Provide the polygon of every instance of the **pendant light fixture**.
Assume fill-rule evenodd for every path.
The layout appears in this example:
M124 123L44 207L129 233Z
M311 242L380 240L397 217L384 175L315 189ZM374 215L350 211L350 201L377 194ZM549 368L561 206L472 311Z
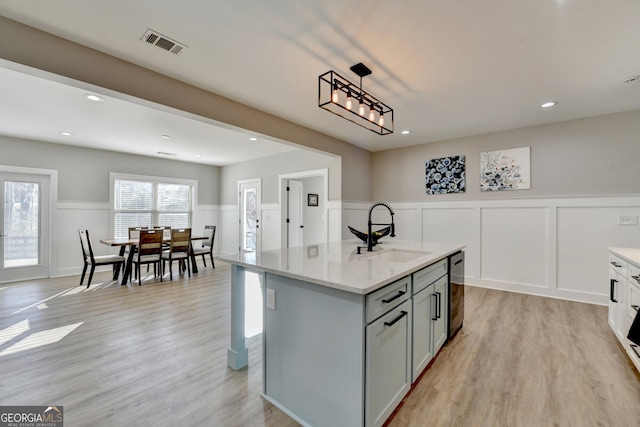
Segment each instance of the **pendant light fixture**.
M360 77L359 86L351 82L332 70L319 76L319 99L318 106L375 133L382 135L392 134L394 130L393 109L369 93L362 89L362 78L372 73L370 69L363 64L359 63L349 68ZM357 111L352 109L354 96L359 103Z

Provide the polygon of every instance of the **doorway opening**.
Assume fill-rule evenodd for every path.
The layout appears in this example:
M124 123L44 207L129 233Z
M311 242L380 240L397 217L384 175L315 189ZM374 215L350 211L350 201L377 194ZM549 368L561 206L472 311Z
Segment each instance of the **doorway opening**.
M0 282L16 281L50 276L51 255L50 230L51 204L57 188L57 171L1 166L0 171L0 238Z
M280 175L280 204L282 221L281 226L281 244L283 248L324 243L328 242L328 219L327 215L328 205L328 169L320 169Z

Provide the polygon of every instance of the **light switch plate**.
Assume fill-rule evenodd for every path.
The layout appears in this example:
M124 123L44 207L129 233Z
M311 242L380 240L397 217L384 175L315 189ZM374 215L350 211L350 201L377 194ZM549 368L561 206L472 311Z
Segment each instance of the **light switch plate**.
M638 217L633 215L622 215L618 216L618 224L621 225L637 225L638 223Z
M275 310L276 308L275 291L276 290L267 288L266 291L266 305L268 309Z

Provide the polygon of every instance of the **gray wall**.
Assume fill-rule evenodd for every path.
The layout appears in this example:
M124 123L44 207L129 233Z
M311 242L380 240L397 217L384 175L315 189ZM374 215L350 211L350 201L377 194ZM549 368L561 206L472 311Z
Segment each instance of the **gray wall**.
M373 153L372 158L372 184L374 200L397 201L429 201L570 196L640 194L640 110L632 111L482 135ZM531 146L531 189L499 192L480 192L480 152L522 147ZM429 159L466 154L466 181L467 189L465 193L440 195L425 195L425 163Z
M278 175L320 169L329 169L329 200L337 200L341 199L341 159L336 156L325 155L306 150L298 150L275 156L221 167L221 204L237 204L237 181L247 179L262 178L262 203L279 203L279 186Z
M341 156L343 169L341 195L336 197L352 200L371 200L370 164L371 158L368 151L334 138L187 84L114 57L35 29L0 16L0 40L10 40L12 43L0 43L0 58L78 80L205 117L279 140L292 142L313 149Z
M62 201L109 202L109 173L113 172L198 180L198 204L219 204L220 171L218 167L105 151L13 138L0 135L0 165L53 169L58 171L58 199Z

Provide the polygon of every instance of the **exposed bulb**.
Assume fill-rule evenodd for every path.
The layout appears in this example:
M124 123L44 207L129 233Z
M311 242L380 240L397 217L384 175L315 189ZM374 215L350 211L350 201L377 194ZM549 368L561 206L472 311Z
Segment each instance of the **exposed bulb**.
M378 124L381 127L385 126L384 125L384 117L382 111L380 113Z
M373 107L370 107L369 118L369 119L372 123L375 119L374 111Z
M365 111L364 108L364 104L361 98L359 106L359 114L360 116L364 116Z
M334 103L338 103L339 101L337 86L337 85L334 84L333 88L332 97L332 102Z
M346 103L346 108L349 110L353 109L352 108L352 99L350 91L349 93L348 91Z

